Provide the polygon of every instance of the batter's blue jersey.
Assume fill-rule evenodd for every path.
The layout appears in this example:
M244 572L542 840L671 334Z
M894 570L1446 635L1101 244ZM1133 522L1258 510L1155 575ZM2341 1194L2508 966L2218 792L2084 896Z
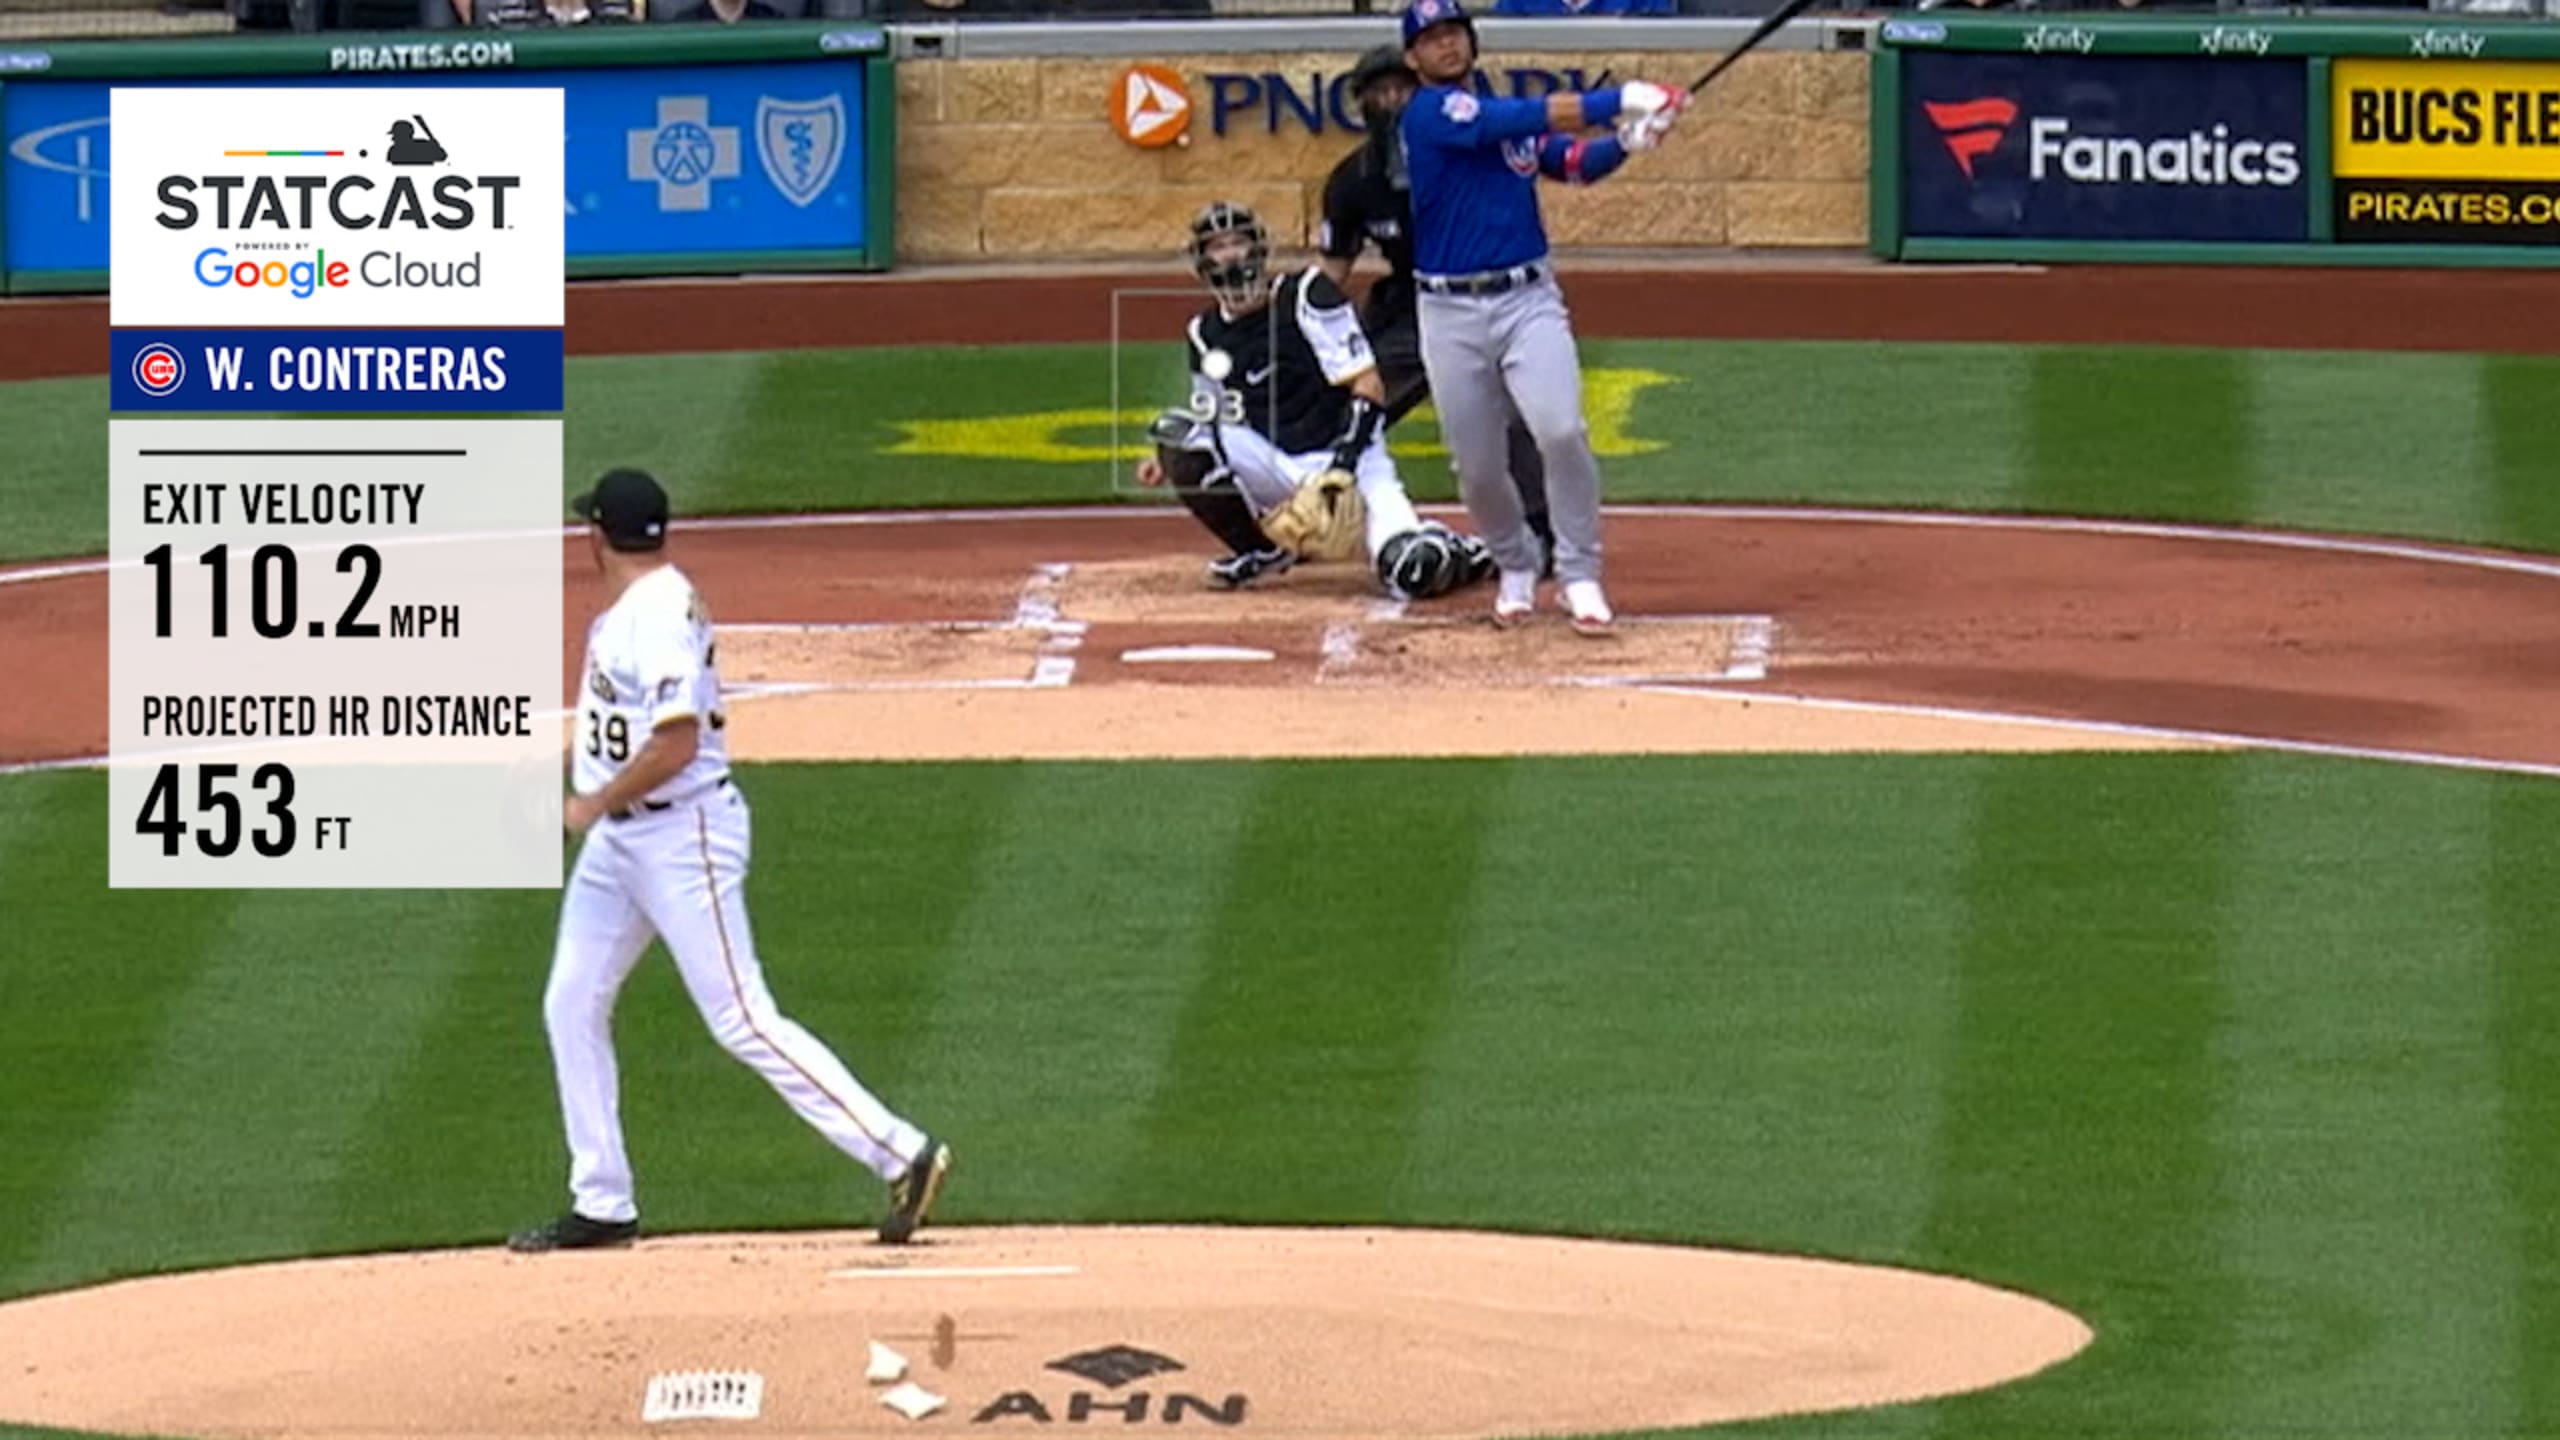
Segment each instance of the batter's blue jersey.
M1461 275L1516 266L1543 258L1549 248L1537 197L1540 142L1549 129L1546 100L1486 98L1460 87L1432 86L1421 89L1406 106L1401 123L1414 214L1416 270L1427 275Z

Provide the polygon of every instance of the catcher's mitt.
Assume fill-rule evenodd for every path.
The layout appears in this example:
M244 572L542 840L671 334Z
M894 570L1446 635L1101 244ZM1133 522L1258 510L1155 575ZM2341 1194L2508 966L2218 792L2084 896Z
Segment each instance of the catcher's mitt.
M1361 555L1365 542L1365 508L1353 475L1341 469L1329 469L1304 482L1288 500L1261 518L1262 527L1274 542L1308 559L1343 560Z

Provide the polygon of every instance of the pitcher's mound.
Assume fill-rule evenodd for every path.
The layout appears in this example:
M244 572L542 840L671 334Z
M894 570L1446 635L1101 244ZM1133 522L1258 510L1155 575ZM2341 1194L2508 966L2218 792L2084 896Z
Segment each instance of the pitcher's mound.
M757 1414L739 1436L1031 1432L1068 1424L1302 1437L1476 1437L1652 1428L1906 1401L1992 1386L2059 1363L2092 1338L2079 1319L2040 1300L1957 1279L1871 1266L1673 1247L1462 1232L1130 1227L945 1229L900 1250L847 1234L700 1236L647 1241L632 1250L517 1257L496 1249L295 1262L125 1282L0 1306L0 1419L70 1427L199 1436L640 1436L666 1428L641 1418L653 1377L700 1371L752 1373L761 1383L694 1387ZM891 1387L864 1374L874 1340L907 1359L907 1382L944 1404L915 1421L881 1404Z

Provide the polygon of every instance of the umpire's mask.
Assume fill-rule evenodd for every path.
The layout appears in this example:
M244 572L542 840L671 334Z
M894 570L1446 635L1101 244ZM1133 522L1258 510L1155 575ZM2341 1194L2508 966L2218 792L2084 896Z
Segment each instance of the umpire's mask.
M1258 302L1269 255L1268 231L1248 207L1224 201L1211 204L1196 217L1191 228L1190 252L1196 274L1228 310L1239 309Z

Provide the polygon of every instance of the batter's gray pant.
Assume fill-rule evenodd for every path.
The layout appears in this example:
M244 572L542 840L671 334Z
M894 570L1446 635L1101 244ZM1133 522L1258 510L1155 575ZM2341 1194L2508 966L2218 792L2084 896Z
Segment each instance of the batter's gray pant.
M1392 310L1379 322L1363 320L1386 392L1385 422L1390 428L1431 395L1421 351L1418 314L1412 309ZM1527 511L1542 518L1546 511L1544 463L1533 437L1515 417L1506 426L1507 469Z
M1536 572L1540 567L1539 546L1523 517L1520 497L1507 473L1505 430L1512 411L1526 423L1545 462L1547 499L1554 532L1556 576L1566 582L1601 578L1600 478L1585 419L1576 342L1560 290L1547 272L1533 282L1490 297L1423 292L1419 298L1423 358L1465 503L1477 529L1503 570Z

